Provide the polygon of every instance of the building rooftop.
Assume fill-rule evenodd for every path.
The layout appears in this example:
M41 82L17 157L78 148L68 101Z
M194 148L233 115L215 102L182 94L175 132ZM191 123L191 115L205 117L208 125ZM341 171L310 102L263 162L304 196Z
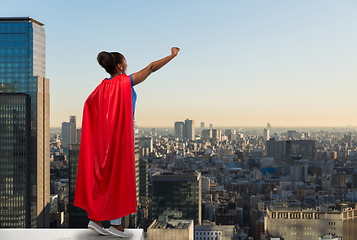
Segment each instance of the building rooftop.
M22 239L30 240L88 240L109 239L107 240L114 239L123 239L112 235L108 236L100 236L91 230L89 229L0 229L0 240L24 240ZM129 240L144 240L144 235L143 229L125 229L129 232L133 233L133 237L125 239Z
M183 171L179 174L171 172L167 172L157 173L152 176L153 180L156 181L197 181L201 178L201 174L202 173L193 171L185 172Z
M192 223L192 221L186 220L188 221L182 220L174 220L165 222L161 221L157 221L155 220L151 226L148 228L153 229L189 229L189 228Z
M0 17L0 21L30 21L35 23L41 26L44 26L44 24L30 17Z

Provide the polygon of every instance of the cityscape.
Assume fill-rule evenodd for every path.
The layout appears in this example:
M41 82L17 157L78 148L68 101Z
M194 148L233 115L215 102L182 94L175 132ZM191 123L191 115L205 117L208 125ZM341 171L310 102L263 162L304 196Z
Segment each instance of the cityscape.
M286 121L284 126L270 122L248 125L244 123L234 125L216 124L219 118L199 117L193 113L182 114L178 111L174 120L167 118L165 124L153 124L155 118L148 117L148 125L142 118L135 122L135 169L137 212L121 218L121 225L130 231L137 231L131 239L204 240L356 240L357 235L357 127L355 123L330 126L322 121L320 126L297 125ZM46 41L45 24L31 17L0 17L0 239L16 239L25 238L21 230L43 229L46 237L49 231L58 231L60 239L93 239L98 235L87 228L89 220L86 210L74 206L78 162L81 143L82 115L65 113L53 120L50 114L61 111L50 106L50 95L57 89L50 89L51 77L46 72ZM161 102L149 109L144 109L155 116L155 110L163 112L168 101L163 96ZM82 231L92 238L66 237L64 230ZM209 114L227 118L219 108L212 106ZM110 226L109 220L102 223L106 229ZM148 91L153 98L161 95ZM224 107L223 99L220 104Z
M357 195L356 149L354 137L356 133L355 128L310 129L303 131L292 130L288 128L275 128L268 123L264 129L255 128L217 129L213 125L201 122L199 128L195 128L195 121L187 119L173 123L174 128L138 128L135 139L138 212L125 218L126 227L145 228L148 239L157 239L157 234L170 237L170 230L178 230L174 227L180 223L187 228L187 232L194 228L192 239L211 239L213 233L215 239L320 239L354 239L355 216ZM51 201L59 207L51 213L51 227L85 228L87 224L86 212L73 206L73 191L76 174L76 160L78 159L81 128L76 128L75 116L70 116L70 121L62 123L62 129L52 129L51 134ZM69 147L63 147L67 141ZM161 232L151 230L159 228Z

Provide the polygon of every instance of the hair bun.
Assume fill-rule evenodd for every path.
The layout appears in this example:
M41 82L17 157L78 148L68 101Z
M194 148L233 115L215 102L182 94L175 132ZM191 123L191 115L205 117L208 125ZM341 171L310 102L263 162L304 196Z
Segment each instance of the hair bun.
M98 63L104 68L105 68L105 69L110 67L114 65L114 63L112 55L110 53L103 51L99 53L97 59Z
M97 59L98 63L110 74L111 74L115 73L116 69L116 65L123 62L124 56L121 54L117 52L112 52L112 53L104 51L103 51L98 54Z

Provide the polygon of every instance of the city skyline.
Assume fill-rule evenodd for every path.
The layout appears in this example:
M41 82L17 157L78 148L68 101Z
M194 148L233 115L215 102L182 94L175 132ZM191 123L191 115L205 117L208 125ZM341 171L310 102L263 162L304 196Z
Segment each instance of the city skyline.
M196 125L203 121L218 126L264 126L268 121L274 126L355 126L357 114L354 110L354 90L357 86L355 65L357 61L355 44L357 35L353 29L357 22L357 4L352 1L317 1L306 3L276 1L272 3L263 1L251 2L196 2L182 1L173 8L171 3L137 1L124 3L110 1L105 5L92 1L87 1L85 6L78 1L71 3L71 7L51 4L43 1L13 1L2 3L0 15L4 17L29 16L45 24L47 37L46 75L51 79L51 127L59 127L70 115L77 116L77 126L81 127L83 103L90 93L107 75L96 61L97 54L103 50L122 52L128 61L128 73L139 71L152 61L169 54L170 47L177 46L181 48L178 58L135 88L138 94L138 102L136 110L136 124L141 127L172 127L175 121L188 118L196 120ZM108 14L108 5L112 9L118 9L118 13Z

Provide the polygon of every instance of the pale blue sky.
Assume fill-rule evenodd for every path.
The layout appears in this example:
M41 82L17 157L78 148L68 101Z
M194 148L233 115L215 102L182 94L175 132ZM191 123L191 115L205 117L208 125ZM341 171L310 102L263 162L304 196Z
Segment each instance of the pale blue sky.
M62 121L69 121L69 115L77 115L77 126L81 125L82 110L85 99L107 74L97 63L96 56L101 50L118 51L124 54L129 64L128 73L136 72L151 62L169 54L172 45L182 48L177 58L136 87L138 98L136 113L137 126L172 126L176 120L195 119L197 127L201 121L216 126L264 126L268 121L274 126L332 126L357 125L356 97L357 83L357 2L349 0L333 0L295 1L278 0L242 1L123 1L119 0L87 1L36 1L0 0L0 16L5 17L29 16L45 24L47 55L47 76L50 80L51 90L51 127L61 126Z

